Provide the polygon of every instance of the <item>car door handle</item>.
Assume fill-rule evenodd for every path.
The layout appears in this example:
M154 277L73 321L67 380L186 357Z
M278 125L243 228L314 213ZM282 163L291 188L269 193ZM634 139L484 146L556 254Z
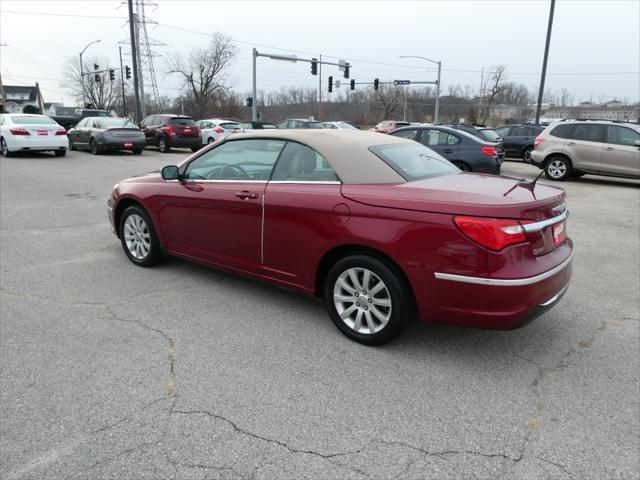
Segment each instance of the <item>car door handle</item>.
M574 146L577 144L573 142L568 142L567 145L570 146Z
M239 198L244 199L242 200L250 199L254 199L258 198L258 195L247 190L243 190L245 191L236 192L235 195Z
M611 147L606 147L605 150L608 151L613 151L616 149Z

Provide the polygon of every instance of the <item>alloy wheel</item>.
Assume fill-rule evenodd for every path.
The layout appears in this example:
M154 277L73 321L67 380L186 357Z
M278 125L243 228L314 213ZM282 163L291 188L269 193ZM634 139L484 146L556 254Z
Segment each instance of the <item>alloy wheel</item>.
M131 255L138 260L143 260L149 253L151 249L151 237L149 229L143 218L139 215L133 213L126 218L124 225L124 237L127 248Z
M377 333L385 327L391 318L392 302L389 290L380 277L370 270L363 268L354 267L346 270L339 275L334 285L333 292L334 305L338 314L344 323L353 331L365 335Z
M2 153L3 156L7 157L8 155L8 147L5 140L3 139L1 139L0 146Z
M166 141L164 138L160 138L159 143L159 149L161 152L165 152L166 148Z
M547 170L550 176L555 179L559 179L565 176L567 172L567 166L565 161L559 160L554 160L549 163Z

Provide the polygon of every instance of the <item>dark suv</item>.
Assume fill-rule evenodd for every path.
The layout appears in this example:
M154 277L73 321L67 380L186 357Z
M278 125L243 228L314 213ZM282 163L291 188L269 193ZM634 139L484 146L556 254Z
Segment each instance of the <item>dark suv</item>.
M545 127L537 124L513 124L500 127L494 130L503 140L505 151L508 157L519 157L528 162L532 151L534 147L535 138L543 131Z
M145 146L151 146L158 147L161 152L165 153L169 152L172 148L190 148L195 151L202 147L201 133L199 128L191 117L172 114L159 114L146 117L139 125L143 131L145 136Z

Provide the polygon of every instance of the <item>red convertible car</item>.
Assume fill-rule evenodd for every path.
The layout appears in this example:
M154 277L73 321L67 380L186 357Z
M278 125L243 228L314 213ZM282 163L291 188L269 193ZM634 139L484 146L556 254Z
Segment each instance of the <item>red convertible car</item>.
M425 146L410 140L367 132L339 130L273 130L228 137L201 150L177 166L166 166L161 171L125 180L116 185L108 202L110 221L130 261L140 266L150 266L168 254L260 279L322 298L335 325L348 337L364 344L380 344L392 339L409 316L416 314L424 321L493 329L514 329L552 307L566 291L571 276L572 242L566 235L566 211L564 190L514 178L463 172Z

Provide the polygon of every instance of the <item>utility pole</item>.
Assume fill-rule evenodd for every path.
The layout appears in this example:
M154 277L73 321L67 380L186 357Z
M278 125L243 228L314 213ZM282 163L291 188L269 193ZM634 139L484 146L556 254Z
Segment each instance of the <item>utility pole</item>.
M481 77L479 93L479 97L478 112L477 119L479 120L481 117L482 102L483 98L484 72L484 67L482 67L481 73Z
M437 61L438 69L437 75L436 94L436 98L434 120L434 122L437 126L440 122L440 94L441 72L441 61Z
M6 113L7 112L7 108L6 101L7 103L6 97L6 93L2 82L1 73L0 76L0 91L2 106L2 112ZM0 47L8 46L7 45L6 43L1 43Z
M537 104L535 122L537 125L540 122L541 108L543 96L546 74L548 55L551 35L553 20L555 4L555 0L551 0L550 9L544 54L542 71Z
M140 102L141 116L144 117L146 116L146 100L144 88L144 71L142 65L140 42L140 24L138 14L134 14L135 32L135 38L137 55L136 59L138 66L139 81L140 97Z
M404 102L403 117L403 121L406 121L407 100L407 86L405 85L403 86L404 94Z
M322 121L322 55L319 55L319 75L318 106L318 121Z
M131 49L133 68L133 74L135 98L135 108L134 119L136 123L141 121L142 119L140 100L140 95L138 75L137 50L135 30L136 26L134 24L135 20L133 12L133 0L128 0L129 20L130 31Z
M126 103L125 90L124 75L124 71L122 57L122 50L120 45L119 47L120 66L121 76L122 95L123 109L123 117L126 117Z
M252 55L253 57L253 77L252 94L253 98L252 107L252 121L257 121L257 99L256 97L257 93L256 88L257 90L256 84L257 86L256 79L256 63L258 52L254 47L253 49Z

